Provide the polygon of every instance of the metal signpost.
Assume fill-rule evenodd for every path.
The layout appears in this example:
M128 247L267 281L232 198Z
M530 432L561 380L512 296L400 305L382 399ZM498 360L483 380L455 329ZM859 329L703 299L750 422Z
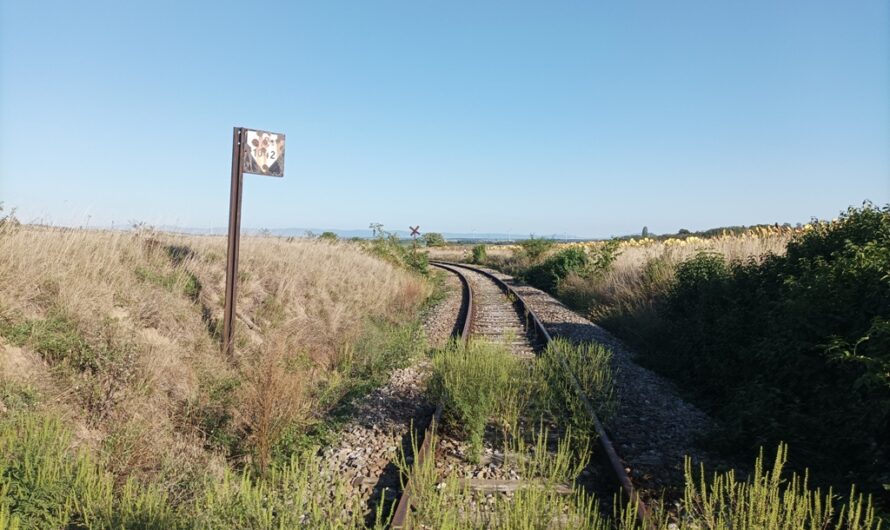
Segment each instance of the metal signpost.
M419 230L419 225L412 227L409 225L410 231L411 229L411 234L410 234L413 240L413 250L414 254L416 254L417 246L417 237L420 235Z
M233 132L232 165L227 257L225 303L223 325L223 348L225 353L231 355L233 351L233 345L238 261L240 238L240 226L243 183L243 174L248 173L278 177L284 177L285 134L281 134L236 127Z

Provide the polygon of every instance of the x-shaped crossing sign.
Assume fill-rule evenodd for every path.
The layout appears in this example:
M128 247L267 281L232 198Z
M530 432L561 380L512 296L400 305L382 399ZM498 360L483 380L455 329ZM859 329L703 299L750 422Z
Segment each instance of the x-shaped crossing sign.
M414 227L409 226L411 233L410 235L413 237L420 235L419 230L419 225Z

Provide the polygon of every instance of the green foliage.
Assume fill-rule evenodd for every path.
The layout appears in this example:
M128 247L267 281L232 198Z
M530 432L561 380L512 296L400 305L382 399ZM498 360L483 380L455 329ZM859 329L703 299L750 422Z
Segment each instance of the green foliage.
M545 253L553 247L555 243L552 239L541 238L537 238L532 235L527 239L519 242L523 254L531 263L535 263L543 257Z
M313 450L296 453L261 478L227 469L219 476L208 473L195 495L177 504L155 484L138 484L131 479L116 487L111 475L103 470L102 462L73 447L71 435L58 418L43 413L9 414L0 419L0 529L12 530L36 528L177 530L245 528L258 529L300 528L339 529L365 528L365 522L359 497L348 494L343 478L326 474L325 467ZM617 509L613 522L598 512L598 502L576 487L569 495L558 494L554 486L573 483L587 460L573 451L570 435L558 441L553 452L546 431L540 430L528 446L521 436L512 440L507 454L529 455L515 461L528 485L509 496L498 495L490 499L486 511L468 511L464 508L485 498L453 476L440 485L432 458L423 465L410 466L403 455L400 466L411 479L412 489L419 502L411 517L414 524L431 528L496 528L519 529L560 527L599 530L610 528L629 530L643 529L631 507ZM686 461L684 498L675 517L656 505L651 514L652 527L664 529L672 516L678 529L796 530L801 529L876 530L881 527L870 501L853 489L845 502L810 487L806 476L784 476L788 448L780 444L773 467L768 470L761 452L748 481L738 481L732 471L708 479L703 470L695 477L690 460ZM383 528L389 515L381 510L374 514L371 527Z
M211 377L203 378L200 385L200 392L184 405L182 413L185 419L202 433L207 447L214 450L222 450L228 455L234 455L240 453L242 440L232 425L233 416L232 412L236 401L236 392L242 382L238 378L229 376L221 378Z
M554 292L561 281L567 277L569 273L584 274L590 263L587 253L582 248L571 247L560 251L542 263L532 266L523 273L522 279L532 285L550 292Z
M725 263L720 256L702 254L676 268L676 284L659 306L666 333L650 339L659 346L648 351L649 362L693 389L722 421L723 429L716 441L726 449L747 451L766 443L791 442L800 460L819 469L821 479L836 482L855 479L874 489L890 482L890 458L886 443L890 435L890 207L878 208L868 204L858 209L851 208L834 223L820 223L789 243L786 256L769 256L761 262Z
M604 419L611 415L614 409L614 385L611 366L612 352L600 344L594 343L574 344L562 338L555 338L536 360L536 367L540 377L546 384L540 400L542 404L558 422L577 433L593 433L592 421L578 392L573 379L584 393L597 415Z
M270 470L264 478L258 479L246 472L238 474L227 470L221 479L208 484L205 495L197 501L191 523L192 528L204 530L247 528L254 529L278 529L299 528L338 529L363 528L364 517L360 499L356 496L347 495L345 485L338 476L328 480L320 480L323 465L311 451L290 457L287 462Z
M39 353L49 362L55 364L66 362L79 370L98 370L101 362L102 352L94 351L84 338L73 321L65 315L53 311L47 318L41 319L26 320L15 322L0 318L0 334L17 346L26 346L30 347Z
M173 293L183 294L193 300L197 300L202 287L200 282L194 274L186 270L180 266L176 266L172 271L166 272L162 272L150 269L139 265L134 271L134 275L142 281L156 285L165 289Z
M421 252L417 252L412 248L403 245L396 235L388 233L383 231L382 225L378 225L374 230L380 234L376 238L365 243L365 249L373 255L394 265L418 272L424 275L429 275L428 258L428 254Z
M315 455L309 452L294 455L283 465L273 468L264 479L226 469L220 479L208 474L197 495L187 502L177 505L155 484L138 484L131 480L116 488L112 475L104 471L102 462L72 447L71 434L57 418L43 414L5 416L0 422L0 529L33 528L121 529L126 528L153 530L246 528L262 529L297 528L363 528L364 520L359 498L346 495L345 484L337 477L321 479L323 465ZM377 514L377 527L381 527L383 512Z
M428 247L441 247L447 245L444 237L441 233L429 232L422 236L423 243Z
M415 508L409 512L409 526L413 528L470 529L492 528L518 530L553 528L600 530L612 528L607 518L600 515L598 502L579 488L574 488L568 496L557 491L556 486L570 486L588 462L585 457L572 452L572 441L569 435L554 444L542 430L531 435L532 443L527 445L522 437L513 438L505 453L524 456L515 462L519 476L523 477L525 487L519 488L509 496L488 494L472 491L455 473L441 481L432 459L425 459L423 463L411 465L402 453L399 465L405 475L409 477ZM435 435L429 444L434 452L438 441ZM417 454L418 443L412 439L413 454ZM484 510L472 509L473 506L485 506ZM549 449L556 444L556 451Z
M0 422L0 523L6 519L8 527L35 528L116 528L173 529L183 527L177 511L171 507L164 494L155 486L139 487L129 480L115 496L113 477L103 470L101 463L84 452L72 449L71 435L58 418L40 413L7 415Z
M403 257L404 265L408 268L424 275L429 275L429 255L425 252L410 251L406 249Z
M484 264L487 258L487 250L486 245L482 244L472 246L472 255L471 262L477 264Z
M786 475L787 446L780 444L773 466L768 468L761 452L748 481L737 480L733 471L707 477L703 468L696 477L690 459L686 459L684 498L674 507L650 501L650 513L644 522L640 523L633 503L616 503L612 519L598 512L598 502L577 486L567 495L557 493L553 485L572 482L583 467L584 459L573 462L569 451L570 441L560 442L555 454L543 449L546 444L546 433L539 433L534 439L535 451L527 452L520 442L510 452L530 455L520 472L526 483L539 485L519 489L511 496L497 495L487 498L469 488L453 475L441 482L430 459L419 465L411 466L402 457L400 466L411 481L412 491L418 501L416 510L409 513L411 525L426 528L470 529L489 528L525 530L539 528L568 528L588 530L828 530L879 530L881 525L870 500L852 490L846 501L841 501L830 491L825 494L811 488L806 475ZM485 510L466 510L481 503L487 505Z
M496 413L505 396L511 394L517 380L522 380L523 368L517 358L504 345L481 341L472 341L467 345L456 341L433 356L433 369L429 384L429 390L435 401L443 404L445 419L467 432L471 447L471 458L478 460L482 447L482 437L487 423Z
M590 278L603 273L609 269L617 256L619 241L611 240L597 249L589 251L581 247L568 247L547 258L544 262L530 267L522 274L522 279L528 283L551 293L556 292L561 282L571 274L583 277Z
M4 407L6 412L12 412L30 410L34 408L40 401L40 397L36 388L29 384L24 384L5 379L0 379L0 403Z
M412 322L397 324L385 322L371 322L363 335L352 348L348 348L342 360L341 370L349 373L357 379L377 386L385 382L392 370L405 367L425 351L426 343L421 323L417 320Z
M800 476L794 473L790 478L782 476L788 454L787 445L779 444L772 470L765 468L762 448L755 464L753 474L748 481L737 481L733 472L717 475L707 481L703 468L697 481L694 475L690 458L685 462L685 489L681 514L682 528L705 528L719 530L739 529L788 530L832 528L850 530L876 529L880 527L870 500L865 500L852 489L846 503L839 506L831 492L824 495L808 486L808 475Z
M370 321L362 335L354 343L343 347L334 375L323 382L315 391L318 402L318 415L324 415L324 420L307 429L305 425L293 425L285 429L273 447L273 459L280 463L285 463L295 454L315 446L330 443L343 423L353 412L352 405L356 397L364 395L386 382L392 370L410 365L411 361L424 354L428 348L421 323L419 319L406 323L396 324L383 321Z
M319 236L318 239L331 242L339 240L339 238L336 233L329 231L324 231L326 232L322 232Z

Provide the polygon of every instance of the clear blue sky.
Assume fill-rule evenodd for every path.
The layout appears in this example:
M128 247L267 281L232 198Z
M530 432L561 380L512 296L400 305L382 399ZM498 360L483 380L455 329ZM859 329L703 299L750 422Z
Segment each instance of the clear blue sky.
M61 224L120 225L132 220L197 227L226 225L232 126L240 125L287 133L286 178L245 176L244 227L366 228L372 220L394 229L420 223L422 230L607 236L639 231L646 224L652 232L828 217L865 199L890 203L890 6L886 0L791 1L467 2L396 1L312 2L42 2L2 0L0 11L0 200L19 209L20 218Z

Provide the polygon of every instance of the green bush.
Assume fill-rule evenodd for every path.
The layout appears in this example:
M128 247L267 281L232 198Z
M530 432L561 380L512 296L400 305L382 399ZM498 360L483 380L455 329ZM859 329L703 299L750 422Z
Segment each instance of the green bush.
M875 489L890 482L890 456L887 443L890 438L890 207L879 208L868 204L858 209L851 208L834 223L820 223L789 243L786 256L768 256L761 262L725 263L721 257L703 254L677 267L675 284L658 310L668 332L650 342L659 346L648 351L647 358L656 367L678 379L699 396L722 421L722 430L716 440L721 447L743 452L785 440L795 447L799 461L819 470L818 479L835 482L855 479Z
M487 250L486 245L482 244L472 246L472 263L479 264L484 264L487 258Z
M578 273L583 275L589 264L589 258L582 248L571 247L563 250L552 256L542 263L531 267L521 276L524 281L534 286L549 292L554 292L561 281L567 277L570 272Z
M422 238L423 243L428 247L441 247L446 245L446 241L444 237L441 233L430 232L423 235Z
M618 253L618 240L611 240L596 250L588 251L580 247L568 247L547 258L544 262L537 265L533 265L523 272L522 279L532 285L552 293L556 292L561 282L571 274L575 274L582 277L590 278L607 271L614 261Z
M533 264L542 258L546 252L552 248L554 244L554 240L543 238L538 238L531 236L527 239L519 242L520 247L521 245L523 255Z
M336 233L329 231L324 231L326 232L322 232L319 236L318 239L325 241L331 241L329 242L337 241L339 238Z
M402 244L396 235L383 232L378 237L365 243L365 248L373 255L397 266L404 267L415 271L425 275L429 274L428 260L428 254L421 252L417 252L413 249Z

